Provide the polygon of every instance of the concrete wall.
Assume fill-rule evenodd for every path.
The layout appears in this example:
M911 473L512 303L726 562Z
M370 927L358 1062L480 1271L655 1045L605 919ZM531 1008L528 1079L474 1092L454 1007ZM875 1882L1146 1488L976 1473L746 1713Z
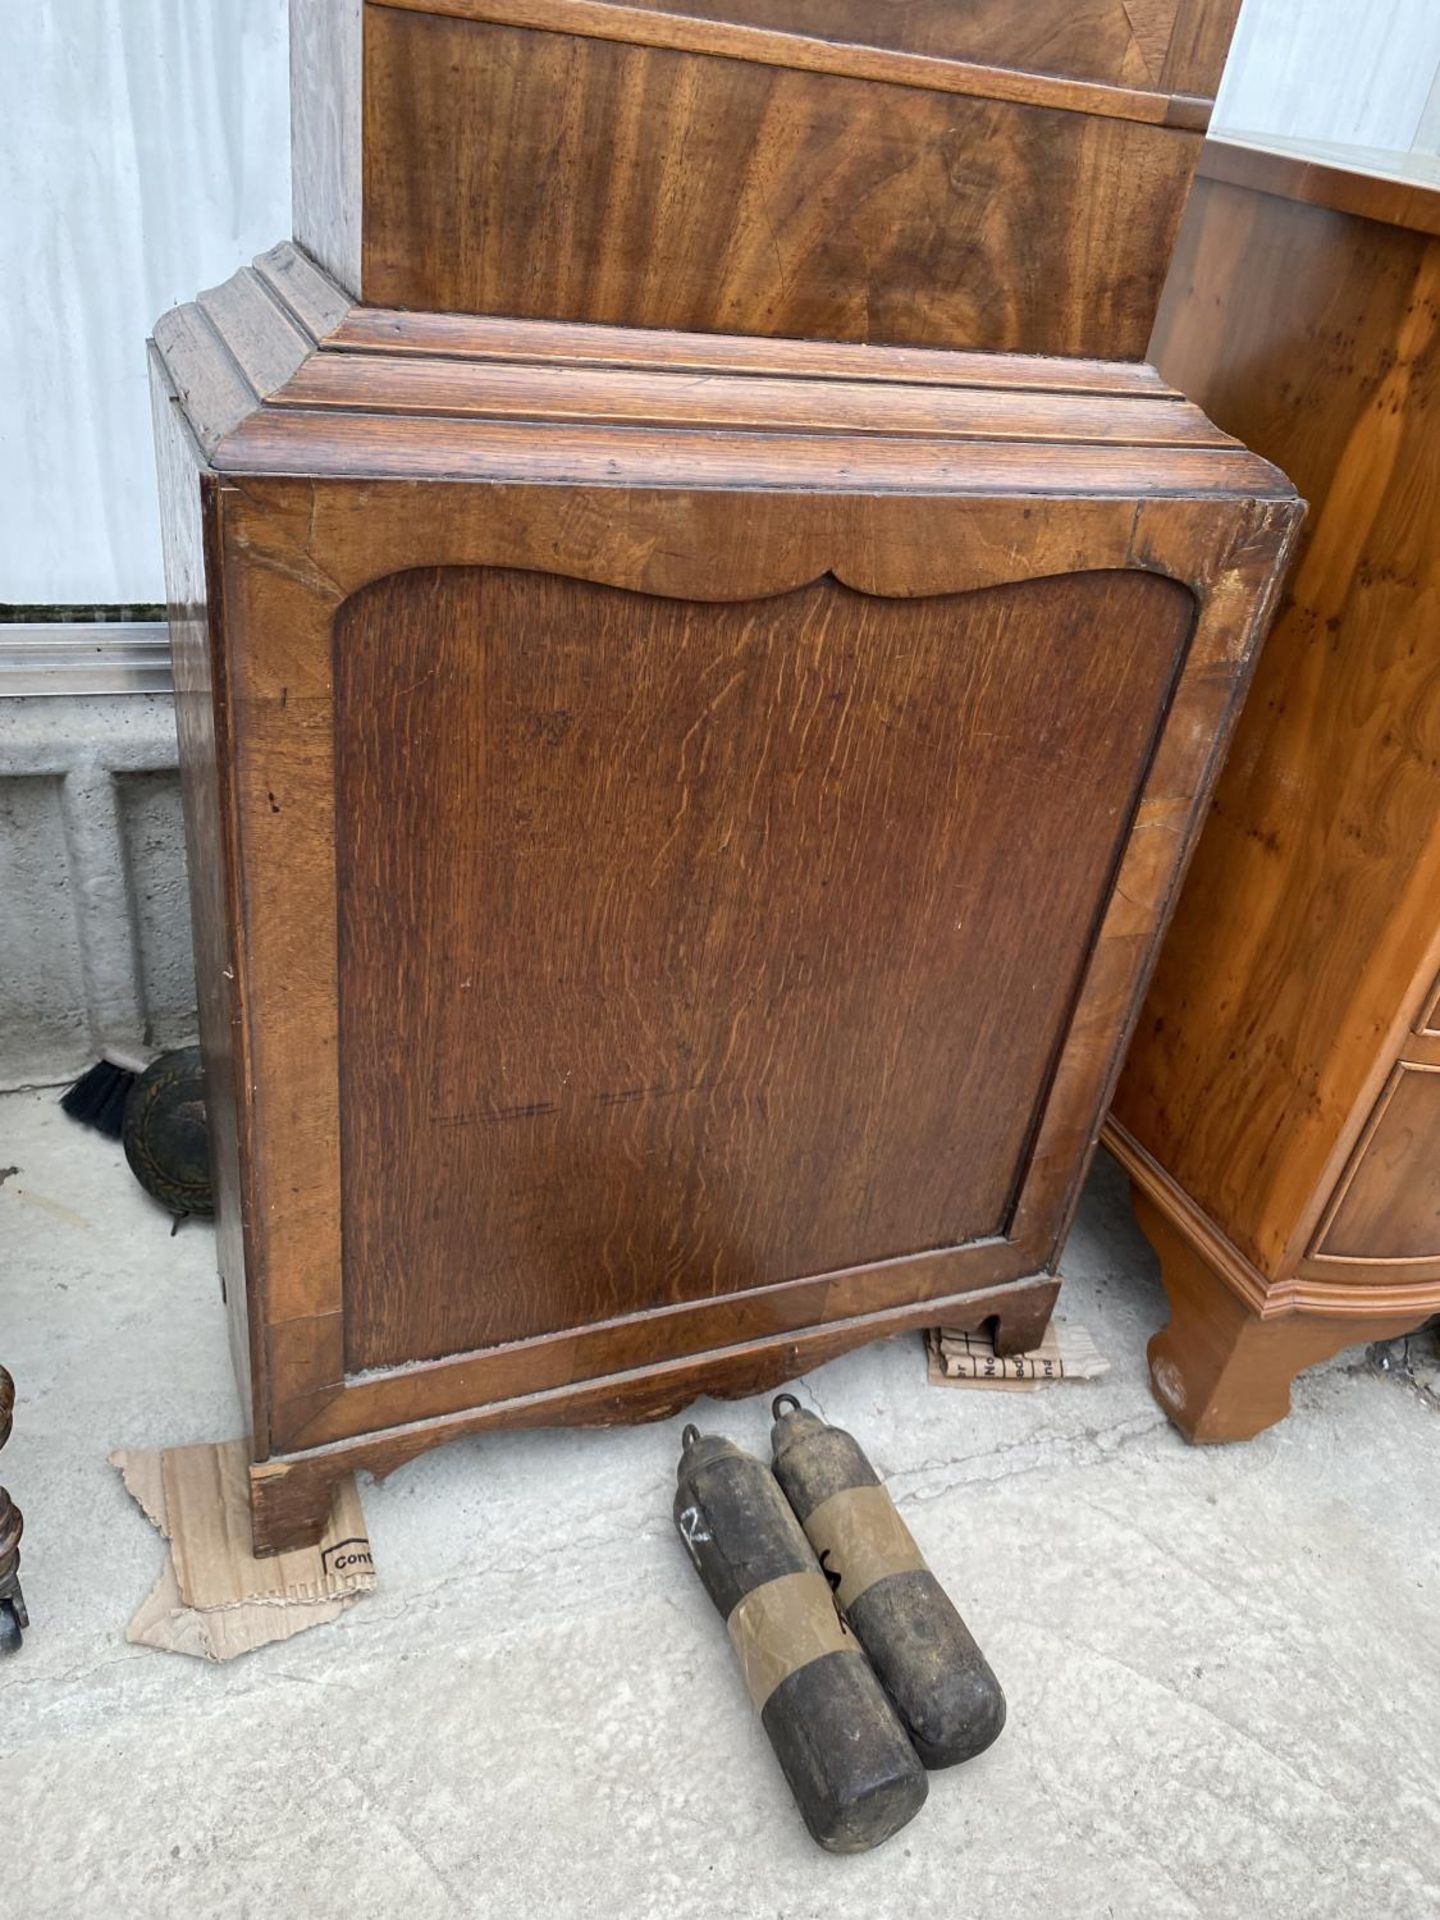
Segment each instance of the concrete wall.
M126 694L0 699L0 1089L71 1079L107 1049L144 1054L193 1039L195 996L172 704L168 696Z

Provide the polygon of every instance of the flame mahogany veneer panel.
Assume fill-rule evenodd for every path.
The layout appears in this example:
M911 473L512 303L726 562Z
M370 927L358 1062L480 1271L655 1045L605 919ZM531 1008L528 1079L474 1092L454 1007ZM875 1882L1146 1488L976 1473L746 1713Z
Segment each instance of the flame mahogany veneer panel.
M297 239L366 305L786 337L1141 359L1238 9L1235 0L564 0L291 0L292 164Z
M1240 0L944 0L629 0L643 9L715 20L731 20L798 34L1136 88L1164 87L1203 97L1216 92Z
M675 329L1142 359L1200 135L1116 118L658 47L380 7L367 9L364 288L368 303Z
M1002 1233L1051 1066L1193 617L1193 597L1175 582L1134 572L1068 576L967 595L903 601L862 596L829 580L771 599L700 605L503 568L404 573L366 589L342 608L335 635L347 1363L354 1370L450 1353Z

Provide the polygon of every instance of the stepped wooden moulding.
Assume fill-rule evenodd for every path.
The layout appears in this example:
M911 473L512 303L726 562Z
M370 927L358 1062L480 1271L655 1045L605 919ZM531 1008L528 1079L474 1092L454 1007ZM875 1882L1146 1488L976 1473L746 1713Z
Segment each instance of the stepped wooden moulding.
M354 295L373 305L793 337L1142 359L1239 0L925 0L905 5L854 0L292 0L295 237Z
M1440 1308L1440 648L1435 615L1440 580L1440 190L1220 143L1207 151L1156 333L1157 363L1231 430L1284 466L1313 505L1303 548L1240 726L1120 1083L1108 1138L1132 1175L1140 1218L1161 1256L1173 1317L1151 1346L1152 1381L1173 1419L1195 1440L1244 1439L1287 1414L1293 1374L1350 1344L1404 1334Z
M154 369L223 1269L253 1439L256 1539L267 1549L304 1539L322 1520L337 1472L389 1469L442 1440L483 1428L655 1417L702 1393L746 1394L896 1329L996 1320L1003 1351L1035 1342L1056 1298L1055 1263L1166 911L1300 511L1291 487L1140 366L781 343L355 309L300 251L287 245L156 327Z

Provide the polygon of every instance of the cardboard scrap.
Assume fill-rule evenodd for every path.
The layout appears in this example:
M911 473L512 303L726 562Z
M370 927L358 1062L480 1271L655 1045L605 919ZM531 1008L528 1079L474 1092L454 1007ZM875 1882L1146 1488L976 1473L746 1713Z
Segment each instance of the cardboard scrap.
M927 1331L928 1378L934 1384L1026 1391L1059 1379L1094 1379L1109 1371L1109 1364L1084 1329L1074 1324L1052 1319L1039 1347L1025 1354L1003 1358L997 1356L990 1333L939 1328Z
M160 1450L120 1449L109 1456L132 1496L169 1544L165 1568L127 1628L128 1641L220 1662L334 1619L375 1584L375 1573L359 1493L352 1474L337 1485L328 1524L318 1544L258 1560L251 1551L247 1445L240 1440Z

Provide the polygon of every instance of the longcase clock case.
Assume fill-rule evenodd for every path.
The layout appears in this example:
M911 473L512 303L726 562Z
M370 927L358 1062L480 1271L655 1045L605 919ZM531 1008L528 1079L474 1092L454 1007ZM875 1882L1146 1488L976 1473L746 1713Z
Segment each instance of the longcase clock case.
M156 328L154 375L224 1281L253 1438L255 1537L263 1550L312 1536L340 1472L390 1469L435 1443L482 1428L659 1416L700 1393L745 1394L898 1328L996 1321L1003 1351L1033 1343L1056 1298L1055 1262L1149 965L1300 511L1292 489L1141 366L719 338L358 308L288 244Z

